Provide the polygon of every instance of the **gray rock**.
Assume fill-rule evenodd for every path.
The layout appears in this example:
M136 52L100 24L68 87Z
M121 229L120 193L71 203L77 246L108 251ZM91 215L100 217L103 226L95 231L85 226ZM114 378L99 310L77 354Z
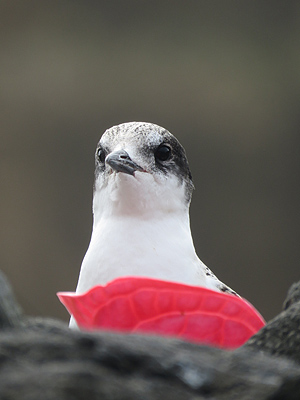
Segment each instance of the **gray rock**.
M0 329L16 327L21 326L22 322L22 316L21 309L15 299L14 295L8 282L4 275L0 270Z
M52 320L23 318L22 323L7 325L0 332L0 399L11 400L72 400L76 399L93 400L137 400L180 400L220 399L259 400L300 399L300 364L294 361L299 361L299 335L296 328L299 312L299 284L293 288L286 303L286 309L243 347L235 351L227 351L177 340L145 335L123 335L106 332L92 333L69 330L65 324ZM283 328L293 333L287 341L281 332Z
M29 324L26 328L7 331L0 335L0 363L1 367L0 382L0 398L19 399L131 399L229 399L260 399L275 398L289 387L293 388L292 394L300 396L300 367L287 360L265 355L249 349L238 352L229 352L174 340L157 337L103 333L95 334L71 331L62 325L52 323L50 333L48 324L44 329L41 323L38 327Z
M284 310L272 320L261 330L254 336L250 339L244 347L259 350L277 356L284 356L297 362L300 363L300 282L293 284L289 291L284 304Z

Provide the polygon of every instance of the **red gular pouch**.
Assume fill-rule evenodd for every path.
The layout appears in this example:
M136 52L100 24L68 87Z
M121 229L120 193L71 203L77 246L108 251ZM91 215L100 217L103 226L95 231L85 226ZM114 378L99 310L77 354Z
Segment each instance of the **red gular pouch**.
M237 296L216 291L201 287L141 277L123 277L114 280L103 286L96 286L85 293L61 292L57 293L61 302L75 319L80 329L89 330L100 330L113 331L121 333L140 333L174 337L192 342L214 346L227 349L234 349L240 347L253 335L265 325L265 321L255 308L247 301Z

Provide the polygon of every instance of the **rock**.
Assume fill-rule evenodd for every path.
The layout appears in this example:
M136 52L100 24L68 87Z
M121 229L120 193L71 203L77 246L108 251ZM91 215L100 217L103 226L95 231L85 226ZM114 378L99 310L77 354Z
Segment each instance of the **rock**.
M296 315L297 309L299 314L299 284L292 289L286 302L287 308L243 347L235 351L227 351L168 338L142 335L123 335L106 332L92 333L69 330L65 324L51 319L30 319L19 316L16 323L4 324L5 328L0 331L0 399L11 400L80 400L122 400L155 400L187 400L199 400L204 399L225 400L259 400L300 399L300 371L299 356L295 356L299 348L299 336L296 330L297 320ZM279 345L284 336L281 332L281 328L294 332L287 341ZM0 308L10 314L9 307L2 307L0 294ZM12 309L16 310L16 304L11 304Z
M299 363L300 363L300 282L293 284L289 291L284 304L284 310L272 320L261 330L254 336L250 339L244 347L263 351L276 356L284 356Z
M278 395L288 387L293 387L293 394L300 396L300 367L289 361L268 356L249 349L235 353L164 338L133 335L121 335L106 333L95 334L72 331L62 325L51 323L51 333L48 327L29 325L22 329L14 329L1 334L0 343L1 355L0 398L19 399L103 399L173 399L268 399Z
M0 270L0 329L16 327L21 326L22 321L22 317L21 310L18 304L15 299L14 295L8 282L4 275Z

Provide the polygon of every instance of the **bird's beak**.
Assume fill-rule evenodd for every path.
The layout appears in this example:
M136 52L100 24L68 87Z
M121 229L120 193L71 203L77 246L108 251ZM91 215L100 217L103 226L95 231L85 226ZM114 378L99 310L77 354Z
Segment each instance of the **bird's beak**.
M128 154L125 150L120 150L110 154L106 157L105 162L116 172L122 172L133 176L136 171L143 171L143 170L140 166L133 162Z

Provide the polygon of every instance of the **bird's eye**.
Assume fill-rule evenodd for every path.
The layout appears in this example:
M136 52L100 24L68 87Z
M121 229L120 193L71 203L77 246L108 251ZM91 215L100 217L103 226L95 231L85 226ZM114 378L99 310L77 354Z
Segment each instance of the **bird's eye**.
M164 144L162 144L157 148L155 152L155 156L156 160L161 161L167 161L171 156L171 149L168 145Z
M98 159L101 163L104 163L105 161L106 156L105 151L101 148L100 147L97 151L97 155Z

